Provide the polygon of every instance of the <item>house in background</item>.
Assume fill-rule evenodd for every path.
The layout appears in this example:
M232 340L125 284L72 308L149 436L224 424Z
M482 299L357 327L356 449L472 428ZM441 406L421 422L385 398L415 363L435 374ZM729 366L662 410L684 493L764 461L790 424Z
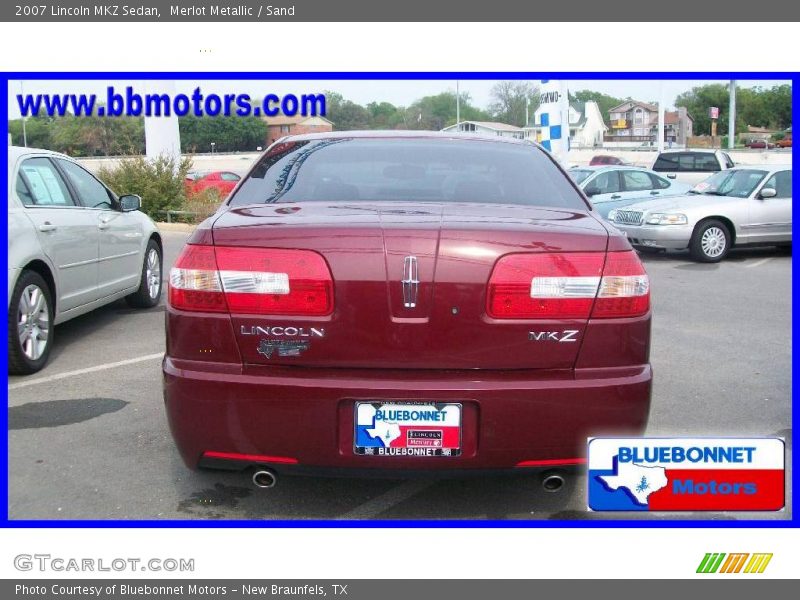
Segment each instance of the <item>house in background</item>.
M629 145L649 145L653 140L650 129L658 123L658 106L651 104L633 100L629 100L610 109L609 114L611 133L605 137L604 142L614 144L621 143Z
M570 136L570 147L597 147L602 145L605 134L608 130L598 105L593 101L570 103L569 112ZM524 128L525 138L540 142L542 133L541 116L544 110L540 106L534 114L533 123Z
M611 129L611 133L604 138L604 146L608 147L623 146L651 146L658 142L658 106L652 104L634 100L629 100L608 110ZM693 120L685 107L678 107L676 111L665 111L664 122L664 141L670 145L685 146L689 137L693 136Z
M453 132L487 136L497 136L523 139L524 133L522 128L507 124L498 122L466 121L462 121L442 129L443 132Z
M688 139L694 135L693 128L693 119L685 107L678 107L676 111L665 111L664 121L665 119L665 142L671 145L686 146ZM653 127L653 135L655 135L655 141L657 141L657 114L656 116L656 122Z
M284 136L311 133L318 133L331 132L333 129L333 123L321 116L308 116L304 117L299 115L291 117L280 115L273 117L262 117L268 128L266 144L270 144Z

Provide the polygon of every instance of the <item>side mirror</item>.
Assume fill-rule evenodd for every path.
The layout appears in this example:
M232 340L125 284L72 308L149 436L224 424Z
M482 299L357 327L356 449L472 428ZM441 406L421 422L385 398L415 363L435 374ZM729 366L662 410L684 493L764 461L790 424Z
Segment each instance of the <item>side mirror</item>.
M588 186L588 187L584 189L584 193L589 197L591 197L600 194L601 192L599 188L595 186Z
M671 174L667 174L667 178L673 180L675 180L677 177L677 175L673 173L669 173Z
M141 206L141 197L137 195L131 194L120 196L119 200L120 210L123 212L129 212L133 211L140 210Z
M773 198L777 196L777 192L776 189L772 188L763 188L759 194L759 198L764 199Z

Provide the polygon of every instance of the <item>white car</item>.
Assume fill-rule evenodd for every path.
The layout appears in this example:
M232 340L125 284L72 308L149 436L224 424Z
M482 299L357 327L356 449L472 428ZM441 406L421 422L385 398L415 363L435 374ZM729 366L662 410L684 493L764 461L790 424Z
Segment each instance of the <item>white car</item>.
M162 240L153 221L140 211L141 199L134 195L117 196L93 175L67 156L44 150L10 147L8 169L8 358L10 374L28 374L38 371L46 364L53 342L53 326L123 297L133 306L147 308L159 303L162 287Z
M735 165L729 154L721 150L705 149L693 149L691 150L667 150L659 154L653 166L653 170L669 179L675 180L692 185L699 183L715 173L733 168Z
M603 218L607 219L610 211L646 199L661 198L685 193L692 189L689 185L664 178L649 170L633 166L604 165L573 168L567 171L589 198L593 206Z

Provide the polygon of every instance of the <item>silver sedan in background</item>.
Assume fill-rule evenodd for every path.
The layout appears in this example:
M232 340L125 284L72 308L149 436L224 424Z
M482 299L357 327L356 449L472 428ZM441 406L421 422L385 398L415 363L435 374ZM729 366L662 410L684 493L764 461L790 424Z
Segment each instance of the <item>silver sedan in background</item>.
M593 206L603 218L607 219L610 211L648 198L661 198L685 193L692 189L690 185L670 180L650 170L638 167L625 165L575 167L567 171L570 175L589 198Z
M120 298L125 298L133 307L153 307L160 301L162 282L162 240L153 221L139 210L142 200L135 195L117 196L99 180L67 156L44 150L10 147L9 152L8 183L8 361L10 374L26 374L38 371L46 364L53 342L53 326Z
M640 202L610 212L609 221L626 234L633 247L642 250L689 249L692 257L701 262L716 262L722 260L732 247L748 245L773 245L791 247L792 237L792 169L790 165L772 165L761 167L742 166L720 172L699 183L687 194L666 199Z

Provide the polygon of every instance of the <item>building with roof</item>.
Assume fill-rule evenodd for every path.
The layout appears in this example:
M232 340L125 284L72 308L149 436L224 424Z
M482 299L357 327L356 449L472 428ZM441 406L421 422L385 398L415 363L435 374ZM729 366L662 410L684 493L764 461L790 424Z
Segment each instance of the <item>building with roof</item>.
M443 132L453 132L487 136L494 136L509 137L517 139L524 139L524 132L522 128L499 122L469 121L462 121L442 129Z
M658 106L653 104L634 100L629 100L609 109L610 134L604 137L604 146L650 146L656 144L658 137ZM674 111L665 111L664 120L664 141L671 146L685 146L688 140L693 134L693 120L685 107L679 107Z
M665 132L664 141L671 145L686 146L688 139L694 135L693 128L693 119L685 107L678 107L676 111L665 111L664 122ZM651 133L657 138L657 116L656 120Z
M270 144L280 138L289 135L296 135L310 133L319 133L332 132L334 124L326 118L319 116L296 116L290 117L283 115L278 115L274 117L261 117L266 122L268 130L266 143Z
M593 101L585 102L571 102L569 108L570 140L570 147L598 147L602 145L605 134L608 130L598 105ZM542 131L541 117L544 109L540 107L535 111L533 122L528 126L524 128L525 138L540 142Z

